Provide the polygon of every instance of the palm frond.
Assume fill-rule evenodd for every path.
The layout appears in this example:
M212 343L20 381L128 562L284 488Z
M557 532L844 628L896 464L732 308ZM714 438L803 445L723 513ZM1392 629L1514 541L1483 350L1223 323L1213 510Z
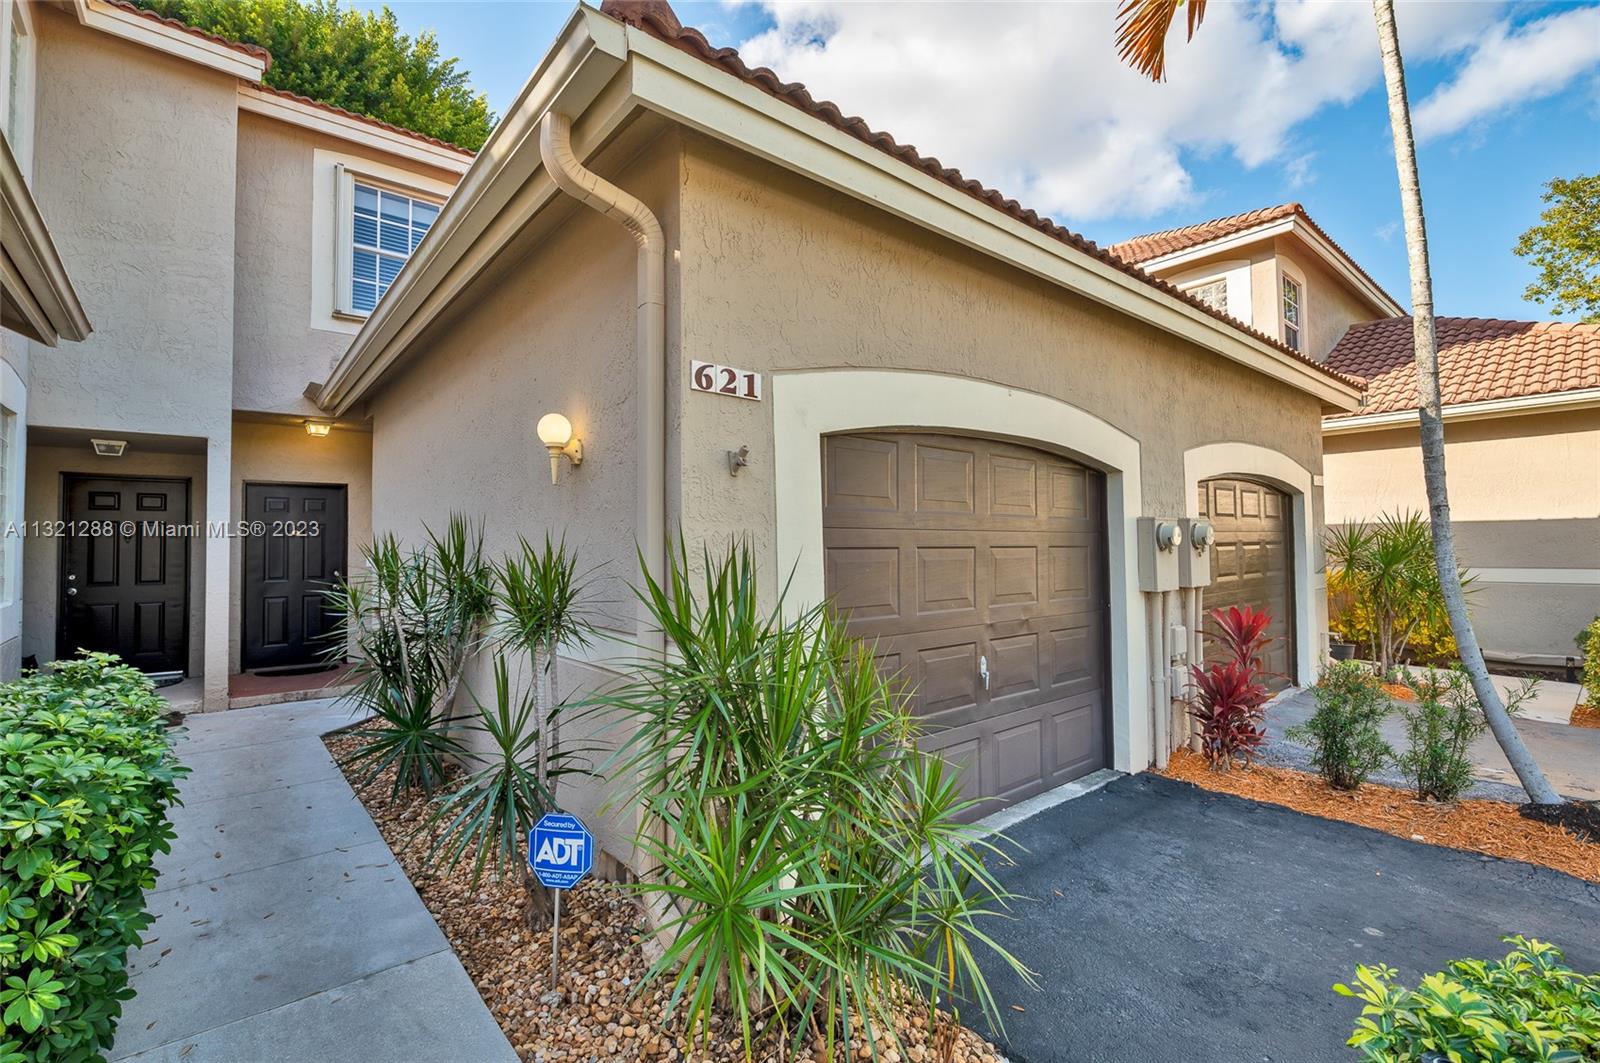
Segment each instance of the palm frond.
M1124 0L1118 11L1116 41L1119 58L1153 81L1165 81L1166 43L1169 30L1179 8L1187 7L1187 39L1192 40L1205 15L1206 0Z

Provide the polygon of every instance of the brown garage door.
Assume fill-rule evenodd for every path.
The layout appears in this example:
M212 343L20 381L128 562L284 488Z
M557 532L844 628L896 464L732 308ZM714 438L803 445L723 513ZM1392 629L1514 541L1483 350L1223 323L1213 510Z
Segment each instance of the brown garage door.
M1106 654L1107 606L1103 477L1064 459L1011 444L962 437L894 433L830 437L823 442L825 585L836 607L848 612L850 634L876 642L886 668L898 671L914 687L915 707L927 731L923 746L964 765L962 784L968 796L1016 801L1081 776L1108 764ZM998 807L987 801L974 815Z
M1266 657L1266 667L1275 674L1269 685L1278 690L1294 681L1292 526L1290 497L1265 485L1241 479L1219 478L1200 484L1200 513L1214 525L1216 535L1211 584L1202 595L1205 610L1248 605L1258 610L1266 609L1273 617L1268 631L1275 638Z

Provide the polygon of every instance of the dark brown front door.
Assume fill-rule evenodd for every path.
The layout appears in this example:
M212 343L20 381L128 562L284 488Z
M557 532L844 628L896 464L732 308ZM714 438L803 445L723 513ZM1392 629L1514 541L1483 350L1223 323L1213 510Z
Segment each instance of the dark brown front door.
M1242 479L1223 478L1206 481L1200 485L1200 514L1212 523L1216 532L1212 564L1212 584L1202 593L1204 610L1248 605L1272 614L1268 632L1274 639L1266 656L1266 666L1274 674L1268 685L1279 690L1295 681L1292 513L1290 496L1265 485Z
M1107 591L1103 476L1064 459L1013 444L954 436L877 433L826 438L823 445L825 587L835 606L848 613L850 634L875 642L885 667L899 672L914 688L914 708L927 731L922 746L963 765L962 785L969 798L989 798L975 816L1082 776L1108 764Z
M147 672L184 672L187 664L189 540L189 485L187 481L65 475L63 481L65 531L61 551L61 579L57 655L72 656L80 649L112 653Z
M339 617L327 607L326 594L345 569L347 540L347 494L344 485L264 484L244 484L242 643L241 664L246 669L301 665L326 659Z

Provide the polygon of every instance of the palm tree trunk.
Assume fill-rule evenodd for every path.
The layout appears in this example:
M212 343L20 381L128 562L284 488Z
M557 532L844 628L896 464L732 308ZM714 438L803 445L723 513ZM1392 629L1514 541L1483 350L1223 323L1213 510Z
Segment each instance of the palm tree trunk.
M1436 566L1460 657L1490 728L1533 803L1560 804L1562 799L1550 785L1520 737L1492 683L1466 607L1454 544L1446 482L1445 448L1428 249L1410 113L1392 0L1373 0L1398 171L1410 272L1415 355L1420 406L1421 446Z

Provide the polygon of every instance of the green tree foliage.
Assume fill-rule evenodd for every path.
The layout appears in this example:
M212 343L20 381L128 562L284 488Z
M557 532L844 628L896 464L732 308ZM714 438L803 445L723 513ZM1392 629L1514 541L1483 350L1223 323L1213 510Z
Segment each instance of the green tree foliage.
M1547 205L1539 223L1522 234L1514 248L1516 254L1528 259L1539 271L1538 279L1527 287L1523 298L1543 304L1549 303L1554 314L1576 313L1586 322L1600 322L1600 173L1568 179L1555 178L1548 182L1542 199Z
M413 37L402 33L395 14L386 6L380 14L342 7L337 0L135 0L140 6L219 36L264 47L273 58L264 80L267 84L470 149L479 149L496 123L485 95L472 89L467 71L458 68L458 59L441 57L436 36L428 31Z

